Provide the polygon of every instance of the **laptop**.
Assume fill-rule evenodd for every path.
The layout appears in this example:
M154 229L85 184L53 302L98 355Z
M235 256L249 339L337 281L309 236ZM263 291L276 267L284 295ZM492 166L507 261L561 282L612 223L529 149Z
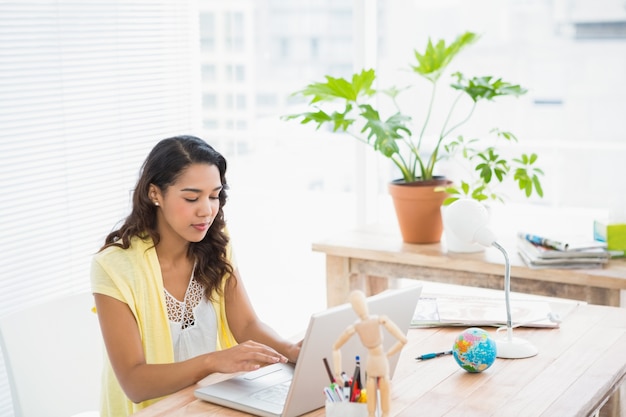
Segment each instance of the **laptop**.
M324 406L326 399L323 389L331 384L330 378L323 362L325 357L333 370L332 347L344 330L358 319L350 304L346 303L312 315L303 342L297 364L272 364L255 371L239 374L232 378L197 389L194 394L199 399L263 417L293 417L301 415ZM367 298L369 315L387 315L406 335L422 289L421 284L406 288L389 290ZM350 377L354 372L357 354L361 358L362 378L367 360L367 350L361 345L358 335L354 334L341 348L342 360L342 368ZM398 341L382 326L384 349L389 349ZM393 376L400 352L389 359L391 378Z

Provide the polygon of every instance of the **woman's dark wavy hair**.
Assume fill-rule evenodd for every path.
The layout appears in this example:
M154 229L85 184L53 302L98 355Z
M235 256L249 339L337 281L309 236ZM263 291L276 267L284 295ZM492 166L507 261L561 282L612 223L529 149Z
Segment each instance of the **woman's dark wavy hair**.
M233 273L232 265L228 262L226 250L229 239L225 231L225 223L223 209L227 199L226 189L228 189L225 174L227 165L226 160L222 155L200 138L192 136L178 136L161 140L152 150L143 164L133 195L133 209L122 226L108 235L101 250L113 245L125 249L130 248L131 238L136 237L144 239L151 238L155 246L161 240L156 228L157 208L149 197L149 188L152 183L164 191L177 180L184 170L194 163L203 163L216 166L219 170L222 188L219 194L219 210L212 224L203 240L199 242L191 242L188 249L188 256L196 262L194 278L205 287L205 296L210 300L214 291L221 293L220 283L224 277Z

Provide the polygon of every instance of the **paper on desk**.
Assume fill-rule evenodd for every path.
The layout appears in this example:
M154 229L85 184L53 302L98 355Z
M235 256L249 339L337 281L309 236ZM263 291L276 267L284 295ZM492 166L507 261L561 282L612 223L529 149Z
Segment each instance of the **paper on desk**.
M506 308L504 299L479 297L443 296L435 297L420 297L411 323L412 327L469 326L491 326L498 327L506 324ZM526 327L557 327L560 325L549 320L548 316L551 311L549 303L542 300L511 300L511 314L513 325L520 324Z

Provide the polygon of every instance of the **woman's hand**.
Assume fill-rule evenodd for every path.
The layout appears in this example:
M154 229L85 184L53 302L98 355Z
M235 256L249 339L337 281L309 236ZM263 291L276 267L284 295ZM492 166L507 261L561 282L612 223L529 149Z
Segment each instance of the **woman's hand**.
M260 343L252 341L246 341L228 349L216 351L206 356L210 361L210 368L212 372L229 373L244 371L252 371L258 369L262 366L281 362L285 364L288 360L287 356L282 355L270 347Z
M298 343L290 345L287 349L285 353L289 361L289 362L296 363L302 346L303 340L300 340Z

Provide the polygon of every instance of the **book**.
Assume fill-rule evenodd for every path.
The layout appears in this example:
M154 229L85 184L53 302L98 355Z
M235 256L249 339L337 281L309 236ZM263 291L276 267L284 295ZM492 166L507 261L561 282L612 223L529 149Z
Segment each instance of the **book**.
M575 258L553 259L532 259L528 257L528 255L521 251L518 252L521 258L528 267L534 269L546 269L550 268L557 269L595 269L602 268L608 261L608 259L594 258Z
M491 297L451 296L420 297L411 323L411 327L483 326L498 327L506 325L507 318L504 294L498 298ZM560 324L550 319L551 308L548 302L543 300L517 299L510 300L511 308L512 326L536 327L540 328L545 327L554 328Z
M517 244L518 253L522 259L529 267L533 268L586 269L602 268L610 260L610 253L605 248L599 247L592 247L583 249L571 250L557 250L533 243L523 237L519 237Z

